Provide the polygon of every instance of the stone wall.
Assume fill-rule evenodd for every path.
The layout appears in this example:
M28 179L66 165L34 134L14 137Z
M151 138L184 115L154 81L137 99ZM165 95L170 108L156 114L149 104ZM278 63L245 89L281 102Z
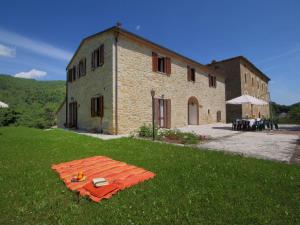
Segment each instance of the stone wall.
M171 127L176 128L188 125L188 99L194 95L200 104L199 109L199 122L200 124L217 122L217 111L221 111L221 121L225 122L226 117L225 106L225 91L224 76L217 76L217 88L211 88L208 84L208 74L203 73L200 68L196 68L196 82L187 82L187 64L177 59L171 58L171 76L160 73L152 72L152 50L147 47L130 40L125 37L121 36L118 45L118 115L119 133L127 133L135 130L145 123L150 125L152 118L151 89L155 90L156 98L162 98L171 99Z
M216 64L210 66L214 69L225 76L225 99L228 100L232 99L241 95L241 89L240 68L240 64L238 60L230 60L228 61L224 61L221 63L216 63ZM231 122L233 118L240 118L242 114L242 106L240 105L234 105L226 104L226 120L227 122Z
M65 127L66 119L66 107L65 100L60 107L60 108L57 113L56 116L56 123L59 128L63 128Z
M258 98L268 102L269 101L268 90L268 80L263 76L259 73L248 66L241 60L237 57L236 59L220 61L209 65L212 68L221 73L226 77L225 85L226 97L226 101L242 95L247 94ZM226 105L226 110L227 122L231 122L233 119L238 118L255 115L255 118L259 116L269 118L269 105L261 106L256 106L254 105L251 111L251 105L243 104L245 105ZM253 79L253 86L252 83L252 77Z
M241 93L250 95L263 100L267 102L269 102L268 86L268 82L267 79L261 76L252 70L246 65L242 63L241 62L240 67ZM245 116L251 116L252 113L256 118L260 115L260 116L269 118L269 105L265 105L261 106L254 105L252 110L251 111L251 106L246 104L242 106L242 115ZM253 78L253 83L252 81Z
M77 101L78 107L78 128L81 129L98 132L102 129L106 133L114 133L114 116L113 107L114 99L113 95L114 93L113 88L114 84L113 77L113 63L114 35L111 33L103 33L103 34L95 36L84 41L84 44L82 45L69 66L71 68L74 64L78 64L79 60L86 56L86 75L77 79L73 82L68 82L68 102ZM104 95L104 119L101 121L100 117L91 117L91 98L101 95ZM91 54L95 49L100 47L101 44L104 44L104 65L93 70L91 68Z

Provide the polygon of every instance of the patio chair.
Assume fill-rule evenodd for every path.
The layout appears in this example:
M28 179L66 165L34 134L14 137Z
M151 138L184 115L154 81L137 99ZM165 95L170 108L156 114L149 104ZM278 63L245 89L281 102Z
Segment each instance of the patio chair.
M237 123L237 130L241 130L242 128L242 121L238 120Z
M245 121L246 125L246 130L249 131L250 129L250 121Z
M252 126L251 129L252 131L256 131L258 126L258 122L256 121L255 121Z
M267 127L267 129L270 129L270 120L266 120L265 123L265 124Z
M236 120L233 120L232 123L232 130L236 130L237 128L237 124Z

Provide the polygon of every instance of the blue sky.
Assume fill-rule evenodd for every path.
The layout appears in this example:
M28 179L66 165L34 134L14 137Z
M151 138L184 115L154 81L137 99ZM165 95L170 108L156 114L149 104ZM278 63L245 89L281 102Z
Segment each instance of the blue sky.
M219 60L239 55L244 55L271 78L270 86L272 100L282 104L291 104L300 101L300 12L300 1L265 1L261 0L227 1L154 1L129 1L55 1L19 1L12 0L1 2L0 27L0 73L10 74L22 77L27 76L42 80L65 80L65 68L70 58L84 37L112 26L118 21L122 22L124 28L205 64L214 59Z

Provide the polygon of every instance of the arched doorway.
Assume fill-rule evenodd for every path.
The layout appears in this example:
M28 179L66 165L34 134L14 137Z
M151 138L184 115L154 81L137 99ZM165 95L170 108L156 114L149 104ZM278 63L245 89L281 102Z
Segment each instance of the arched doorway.
M196 97L190 97L188 101L188 124L191 125L198 125L199 123L199 105L198 101Z

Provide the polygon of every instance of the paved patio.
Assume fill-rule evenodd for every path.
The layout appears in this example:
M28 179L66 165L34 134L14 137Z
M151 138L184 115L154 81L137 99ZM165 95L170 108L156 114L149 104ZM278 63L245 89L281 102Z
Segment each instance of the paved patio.
M252 132L231 131L231 124L225 124L217 123L219 124L214 124L182 127L180 130L194 132L198 134L211 136L211 140L198 145L199 148L206 148L212 150L231 152L234 153L252 157L273 160L286 162L290 162L293 157L296 153L296 149L299 149L299 138L300 126L296 125L281 125L280 130L276 131Z
M98 138L104 140L118 139L119 138L127 137L130 135L111 135L107 134L95 133L91 133L86 131L80 130L76 130L78 131L74 131L79 134L93 137Z

